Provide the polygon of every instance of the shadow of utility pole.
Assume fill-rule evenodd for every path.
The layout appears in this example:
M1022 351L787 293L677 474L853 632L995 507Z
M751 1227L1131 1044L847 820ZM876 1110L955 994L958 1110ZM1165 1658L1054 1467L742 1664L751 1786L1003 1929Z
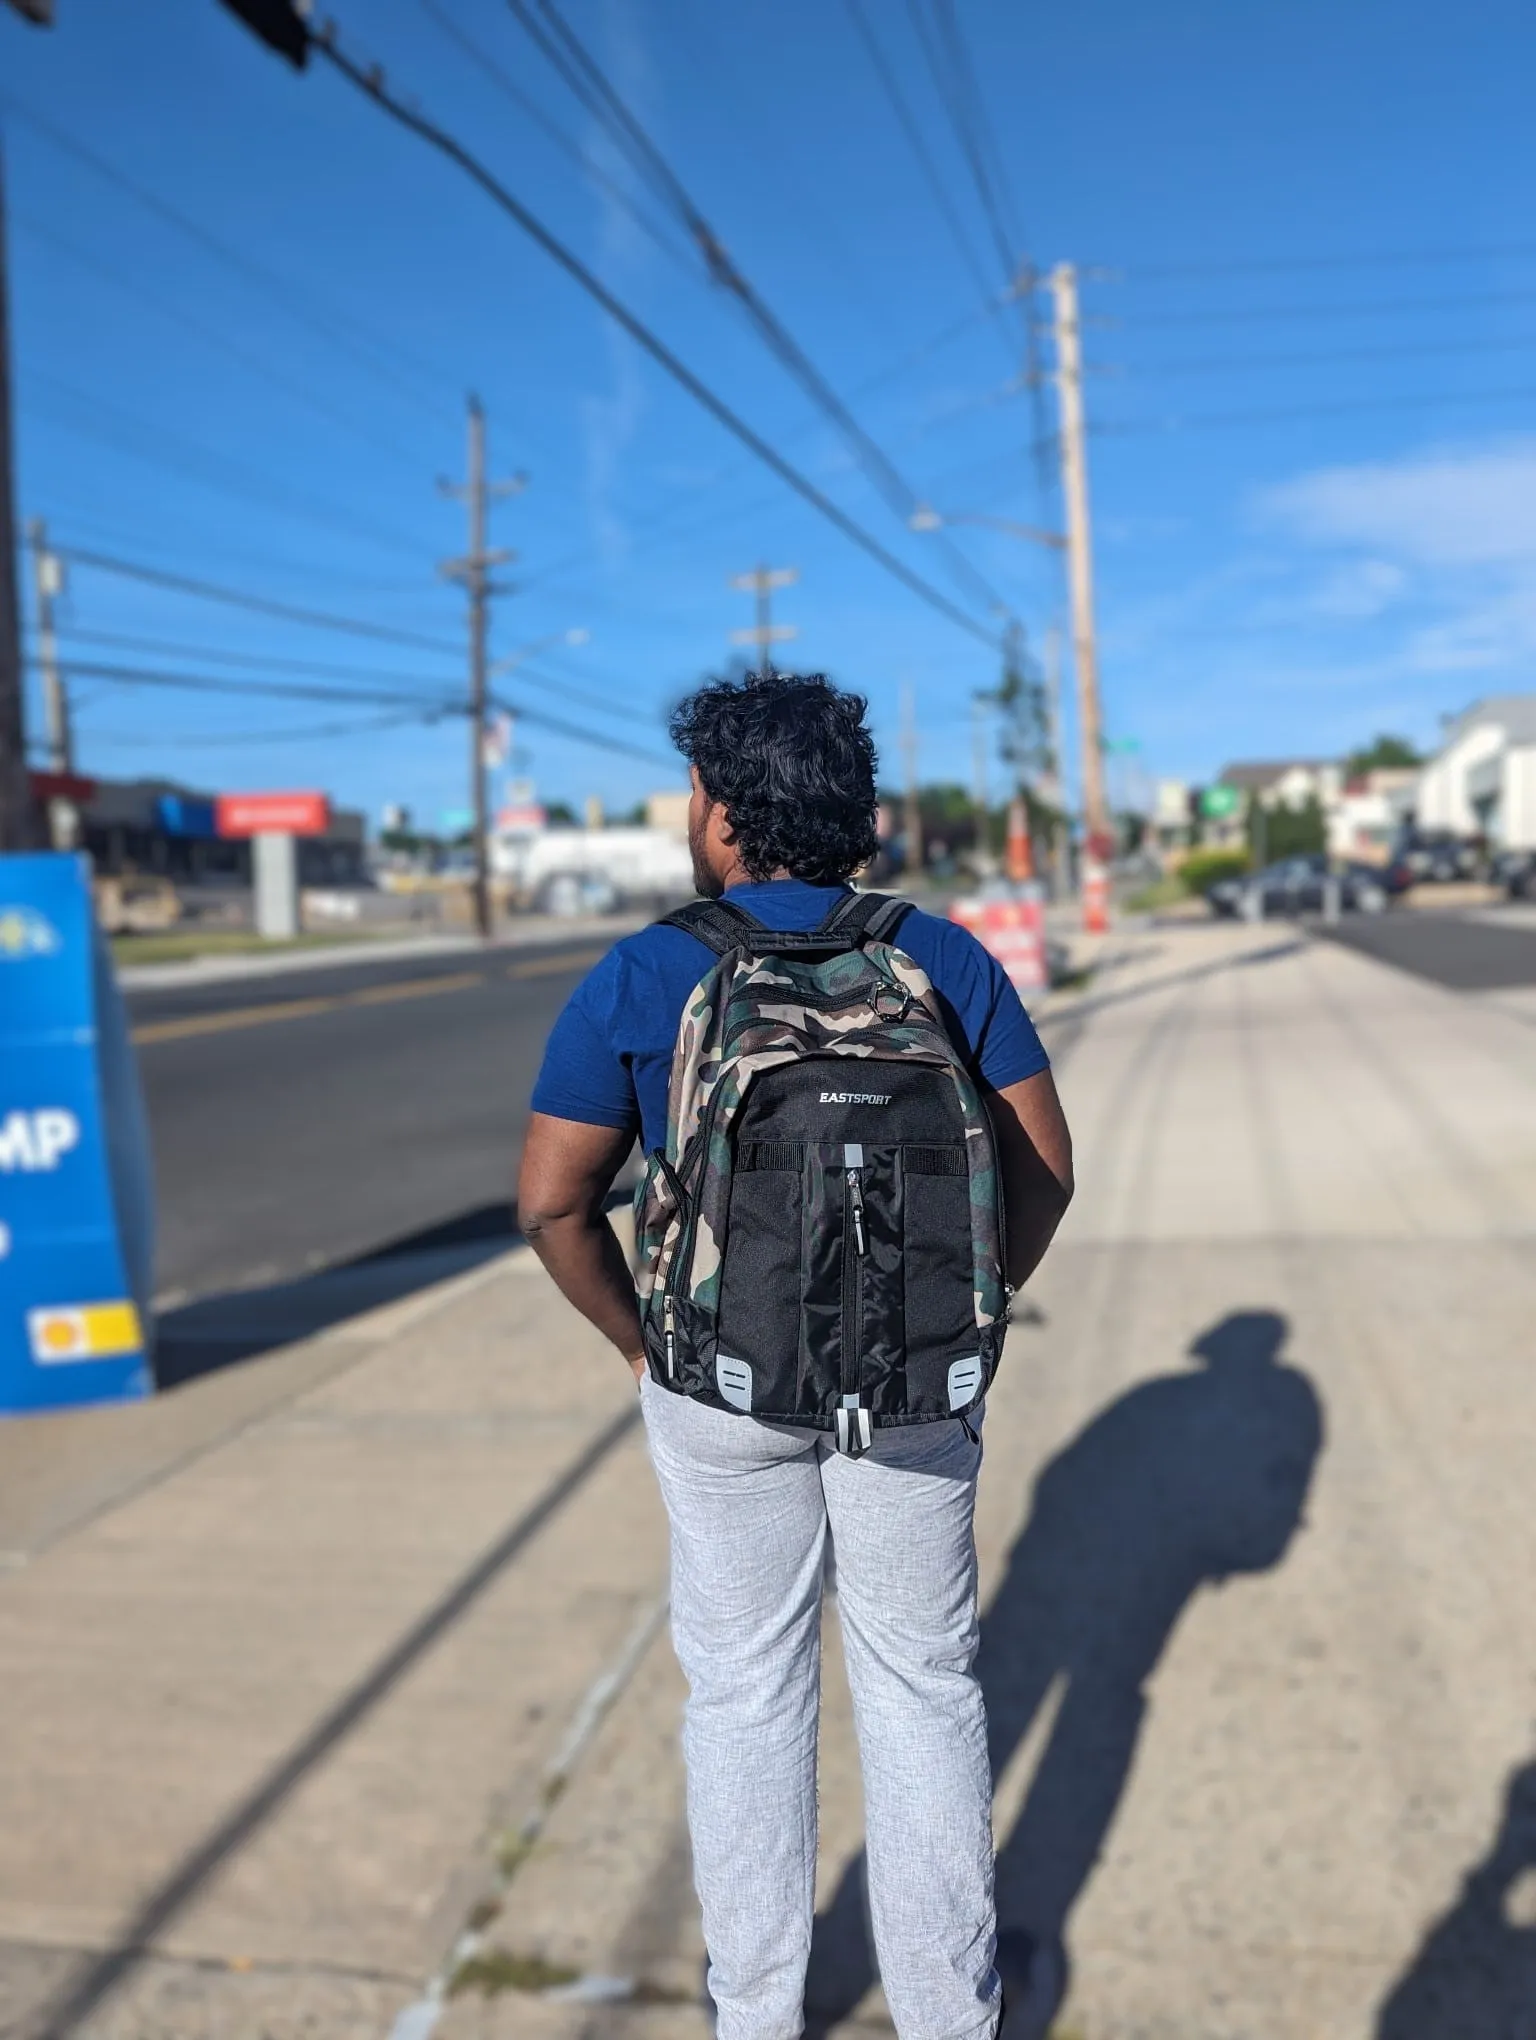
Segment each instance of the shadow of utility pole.
M1146 1685L1183 1610L1201 1586L1277 1566L1298 1527L1324 1433L1320 1401L1306 1374L1281 1361L1288 1321L1271 1310L1231 1313L1201 1335L1189 1350L1199 1367L1142 1382L1106 1408L1040 1472L1030 1512L982 1624L978 1669L986 1696L994 1779L999 1777L1058 1687L1061 1699L1021 1813L998 1856L999 1965L1013 2006L1030 2002L1030 2031L1044 2031L1066 1992L1066 1922L1095 1865L1128 1779L1146 1707ZM807 2040L818 2040L850 2013L875 1979L860 1857L815 1925L807 1991Z

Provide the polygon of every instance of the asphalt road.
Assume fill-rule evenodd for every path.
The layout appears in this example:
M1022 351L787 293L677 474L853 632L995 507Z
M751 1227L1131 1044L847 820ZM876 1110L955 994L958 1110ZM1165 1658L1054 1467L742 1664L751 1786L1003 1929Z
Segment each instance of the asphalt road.
M296 971L261 979L129 994L129 1007L150 1114L159 1200L158 1290L165 1302L264 1284L400 1244L506 1232L529 1095L548 1030L573 985L607 945L591 940L563 947Z
M1395 909L1376 916L1348 915L1334 928L1319 926L1315 932L1373 958L1454 990L1473 992L1536 985L1536 926L1519 908L1505 910L1512 918L1503 924L1491 913L1443 913L1418 909Z

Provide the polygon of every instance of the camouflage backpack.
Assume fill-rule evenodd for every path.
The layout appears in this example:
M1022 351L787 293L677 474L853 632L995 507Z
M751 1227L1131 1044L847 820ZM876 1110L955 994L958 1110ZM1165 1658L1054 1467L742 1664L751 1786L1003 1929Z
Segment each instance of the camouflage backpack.
M719 959L692 994L682 1017L672 1068L666 1146L650 1154L637 1195L637 1286L650 1375L660 1387L765 1419L832 1430L839 1450L856 1455L869 1448L874 1427L964 1417L986 1391L999 1358L1007 1317L1001 1189L990 1119L926 975L891 940L908 902L851 893L811 933L770 932L727 903L698 901L665 918L705 943Z

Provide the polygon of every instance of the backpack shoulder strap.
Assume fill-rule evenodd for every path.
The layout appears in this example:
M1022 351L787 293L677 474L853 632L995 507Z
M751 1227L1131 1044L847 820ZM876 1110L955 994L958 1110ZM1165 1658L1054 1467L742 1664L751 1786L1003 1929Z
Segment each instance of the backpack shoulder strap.
M751 918L732 904L717 900L696 899L661 917L656 926L676 926L703 943L718 957L724 957L733 950L752 946L753 939L764 931Z
M913 909L913 902L894 896L865 892L853 892L835 904L817 932L823 936L835 935L853 947L872 941L889 941L899 925Z

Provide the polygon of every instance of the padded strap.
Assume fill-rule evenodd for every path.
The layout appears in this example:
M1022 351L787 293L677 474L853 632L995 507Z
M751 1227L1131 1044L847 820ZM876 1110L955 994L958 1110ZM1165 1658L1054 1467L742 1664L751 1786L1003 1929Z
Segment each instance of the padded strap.
M780 931L768 929L730 902L722 900L695 900L664 916L657 925L674 925L695 936L719 957L739 949L755 954L821 954L854 949L871 940L887 940L912 907L909 901L881 894L851 893L837 901L819 928L808 931Z
M824 935L833 934L848 938L852 947L870 941L887 941L900 923L913 908L912 903L899 897L871 892L852 892L836 903L817 932Z
M753 939L765 931L739 908L726 901L700 899L688 903L662 917L656 925L676 926L696 937L716 955L722 957L734 950L753 947Z

